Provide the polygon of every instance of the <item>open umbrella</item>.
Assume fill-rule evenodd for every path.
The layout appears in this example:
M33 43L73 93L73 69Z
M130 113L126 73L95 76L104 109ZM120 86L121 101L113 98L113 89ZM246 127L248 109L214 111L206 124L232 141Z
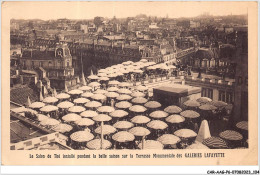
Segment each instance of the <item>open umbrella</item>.
M243 138L243 136L239 133L235 131L231 130L226 130L222 132L218 135L222 138L228 140L235 141L242 140Z
M201 115L195 111L191 110L186 110L180 113L183 117L188 118L197 118Z
M181 138L187 138L196 137L197 136L197 132L196 134L193 130L189 129L180 129L176 131L175 130L174 135L175 135Z
M89 101L91 102L87 102L85 105L86 107L91 108L96 108L101 106L103 105L99 102L95 101Z
M124 95L119 95L116 99L119 101L123 101L132 99L133 98L129 95L123 94Z
M78 120L81 119L81 116L77 114L73 113L70 113L62 117L63 120L67 122L73 122Z
M248 122L246 121L240 121L242 122L238 122L236 125L237 128L248 131Z
M119 82L115 80L111 80L113 81L109 81L108 84L109 85L117 85L121 82Z
M41 108L40 109L41 112L48 112L57 111L58 109L58 107L51 105L47 105Z
M83 98L78 98L73 101L73 102L77 104L84 104L90 101L89 99Z
M118 88L116 87L110 87L106 89L108 90L106 91L113 92L118 91Z
M173 115L170 115L170 116L166 118L166 121L170 123L181 123L185 121L185 118L183 116L179 115L175 115L177 114Z
M120 101L120 102L115 104L116 108L122 109L126 109L131 107L132 105L132 104L126 101Z
M132 103L139 104L143 104L147 102L148 100L146 98L142 97L135 97L137 98L133 98L131 101Z
M71 140L78 142L86 142L93 139L94 137L95 136L91 133L86 131L77 131L70 135Z
M220 108L228 105L228 104L222 101L211 101L207 103L210 104L218 108Z
M134 105L130 107L129 110L133 112L145 112L147 109L144 107L140 105Z
M37 114L36 116L38 120L38 121L42 121L50 118L51 117L41 114Z
M104 95L110 98L115 98L119 96L119 94L115 92L109 92Z
M159 141L164 145L174 145L181 141L182 140L178 137L172 134L165 134L161 136L156 140Z
M68 93L72 95L78 95L83 93L83 91L78 89L75 89L68 92Z
M163 118L167 117L168 115L169 114L163 111L158 111L160 110L156 111L155 111L151 113L150 114L149 116L156 119Z
M209 138L208 138L204 140L203 140L202 144L203 144L210 148L211 149L224 149L228 148L227 143L225 141L218 137L211 137Z
M45 103L39 102L36 102L32 103L29 107L34 109L41 108L45 106Z
M165 129L169 126L164 122L159 120L154 120L150 121L148 124L147 122L147 127L158 130L160 129L161 130Z
M132 128L128 131L131 133L136 136L146 136L150 134L151 132L147 129L143 127L136 127Z
M185 148L187 149L210 149L208 147L203 144L199 142L197 142L193 143L193 144L188 146L188 147Z
M138 124L142 124L150 122L151 119L145 116L139 115L136 116L131 119L131 122Z
M112 146L111 142L110 142L107 140L100 141L102 140L100 139L95 139L90 141L86 144L87 148L88 148L92 150L108 149ZM102 145L101 143L102 141Z
M64 101L60 103L56 106L63 109L71 108L70 107L74 106L74 104L68 101Z
M117 122L112 126L119 129L128 129L134 126L133 123L132 123L128 121L119 121Z
M81 93L81 97L88 98L94 95L94 94L90 92L86 92L82 94Z
M85 110L87 111L82 111L84 112L80 113L80 116L87 118L91 118L98 115L99 114L95 111L89 110Z
M90 82L92 83L88 84L88 86L93 87L97 87L101 85L100 83L96 82Z
M82 86L78 88L79 90L86 91L92 90L92 88L88 86Z
M54 103L58 101L59 100L55 97L47 97L42 101L45 103Z
M10 110L16 113L22 113L27 111L28 109L29 108L25 108L23 105L22 107L14 108Z
M102 94L95 94L91 96L92 99L97 100L105 100L106 98L106 96Z
M53 128L54 131L62 133L69 132L74 128L70 125L63 123L61 123L57 125Z
M86 110L84 107L80 106L74 106L70 107L68 111L74 113L80 113Z
M103 133L104 135L108 135L112 133L115 133L116 132L116 128L110 125L103 125ZM101 126L100 126L95 129L95 133L100 134L101 134Z
M102 113L106 113L104 112L108 113L113 112L115 109L113 107L109 106L100 106L102 107L98 107L97 111Z
M135 138L136 137L132 134L126 131L122 131L118 132L112 136L112 138L114 141L121 142L126 142L133 141Z
M144 97L146 95L144 93L137 91L138 92L133 92L131 95L131 96L136 97Z
M172 114L178 113L182 112L182 109L180 107L173 105L171 106L169 106L164 109L165 112Z
M200 103L207 103L213 100L207 97L201 97L196 100L197 101Z
M70 98L70 95L66 93L61 93L56 96L57 99L61 99L61 100Z
M102 77L106 77L108 75L104 72L101 72L97 74L97 76Z
M100 73L106 73L108 71L105 69L101 69L97 71Z
M139 61L144 63L149 61L145 59L142 59Z
M127 112L123 110L116 110L114 111L109 114L111 117L120 118L124 117L128 115L128 112Z
M99 80L102 81L108 81L110 79L107 77L100 77Z
M95 91L94 94L104 94L108 93L108 91L101 89L99 89Z
M119 88L117 92L121 94L131 94L133 92L128 89L121 88L120 90Z
M161 104L159 102L155 101L150 101L148 102L144 105L144 106L151 109L160 108L161 106Z
M60 122L57 120L52 118L48 118L48 119L41 121L40 124L46 126L54 126L59 124Z
M80 126L89 126L94 125L95 122L92 120L88 118L82 118L80 119L75 121L75 125L76 124Z
M136 73L143 73L143 71L139 69L134 69L133 72Z
M209 104L204 104L200 106L199 109L206 111L210 111L215 110L218 108L214 106Z
M161 142L153 140L145 140L143 144L145 145L143 147L142 143L139 143L138 146L139 149L142 149L142 146L144 150L148 149L152 149L161 150L163 149L163 144Z
M186 100L188 101L184 102L184 105L190 107L199 107L200 105L200 103L194 100Z
M100 114L98 115L93 117L93 121L94 120L98 122L101 122L110 121L112 118L109 116L105 114Z

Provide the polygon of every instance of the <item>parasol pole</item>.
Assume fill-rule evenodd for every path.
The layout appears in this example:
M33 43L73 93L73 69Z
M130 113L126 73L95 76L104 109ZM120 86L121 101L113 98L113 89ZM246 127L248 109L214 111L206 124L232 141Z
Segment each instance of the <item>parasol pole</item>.
M143 136L142 139L142 149L144 149L145 140L145 136Z
M104 125L102 120L101 123L101 151L103 148L103 125Z

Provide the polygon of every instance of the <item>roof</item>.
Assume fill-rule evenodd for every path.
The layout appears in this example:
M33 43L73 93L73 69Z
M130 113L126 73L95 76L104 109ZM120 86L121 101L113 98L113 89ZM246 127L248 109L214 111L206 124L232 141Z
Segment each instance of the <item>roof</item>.
M36 90L35 92L31 87L30 89L27 85L23 85L15 88L12 88L10 92L10 101L12 101L19 104L24 105L28 104L27 103L27 101L28 95L29 97L31 101L31 102L38 101L39 95Z
M162 92L169 93L169 95L172 94L174 96L181 97L197 93L200 93L201 92L201 88L199 87L190 86L186 85L173 84L169 84L169 85L162 86L160 87L154 88L154 92Z

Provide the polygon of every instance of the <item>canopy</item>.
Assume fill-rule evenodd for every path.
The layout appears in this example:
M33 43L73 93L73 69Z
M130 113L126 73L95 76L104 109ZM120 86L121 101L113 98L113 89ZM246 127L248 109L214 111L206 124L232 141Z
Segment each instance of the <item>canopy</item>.
M240 121L242 122L238 122L236 125L237 128L248 131L248 122L246 121Z
M154 120L150 121L147 125L148 127L153 129L160 130L158 129L162 130L167 128L168 126L165 122L158 120Z
M124 94L123 95L119 95L116 99L119 101L129 100L133 98L132 97L128 95Z
M161 104L159 102L155 101L150 101L148 102L144 105L144 106L151 109L160 108L161 106Z
M155 111L151 113L150 114L149 116L153 118L159 119L160 118L164 118L168 116L168 113L167 113L163 111Z
M70 135L71 140L78 142L86 142L93 139L94 137L95 136L91 133L87 131L77 131Z
M91 75L86 78L90 79L98 79L98 76L96 75Z
M128 112L127 112L123 110L116 110L114 111L109 114L112 118L113 117L119 118L124 117L128 115Z
M131 133L136 136L146 136L150 134L151 132L147 129L143 127L136 127L132 128L128 131Z
M228 147L225 141L218 137L212 137L205 139L202 143L208 147L214 149L224 149L228 148Z
M167 145L174 145L181 141L182 140L178 137L172 134L165 134L161 136L157 139L157 140L161 142L162 144Z
M188 118L197 118L201 115L195 111L191 110L186 110L180 113L183 117Z
M130 107L129 110L133 112L145 112L147 109L144 107L140 105L134 105Z
M200 105L200 103L194 100L189 100L185 102L184 101L184 105L190 107L199 107Z
M66 109L71 107L75 105L74 104L68 101L64 101L60 103L57 105L60 109L61 108Z
M88 118L82 118L80 119L75 121L75 125L76 124L80 126L89 126L94 125L95 122L92 120Z
M136 137L132 134L126 131L121 131L117 133L112 136L112 139L118 142L126 142L133 141L135 138Z
M171 114L179 113L183 110L179 107L174 105L170 106L169 106L164 109L164 111Z
M101 85L100 83L96 82L90 82L92 83L88 84L88 86L93 87L97 87Z
M110 79L107 77L100 77L99 80L102 81L108 81Z
M62 123L61 123L57 125L53 128L54 131L62 133L69 132L74 128L70 125Z
M116 87L110 87L106 89L108 90L107 91L113 92L118 91L118 88Z
M185 121L185 118L183 116L179 115L175 115L177 114L173 115L170 115L170 116L166 118L166 121L170 123L181 123Z
M78 95L83 93L83 91L78 89L75 89L68 92L68 93L72 95Z
M196 100L200 103L207 103L213 100L207 97L201 97Z
M73 113L70 113L62 117L63 120L67 122L73 122L78 120L81 119L81 116L77 114Z
M42 101L45 103L54 103L58 101L59 100L55 97L47 97Z
M41 108L45 106L45 103L39 102L36 102L32 103L29 107L34 109Z
M95 94L91 96L92 99L97 100L105 100L106 98L106 96L102 94Z
M113 107L109 106L102 106L97 109L98 112L107 113L113 112L115 109Z
M40 124L46 126L54 126L59 124L60 122L58 120L50 118L47 119L42 121L41 120Z
M61 93L57 95L56 98L61 99L66 99L70 98L70 95L65 93Z
M57 111L58 109L58 107L52 105L48 105L43 107L40 109L40 111L45 112Z
M42 114L38 114L36 115L38 120L39 121L41 121L51 118L47 116Z
M222 132L218 135L222 138L228 140L234 141L238 141L243 139L243 136L239 133L235 131L231 130L226 130Z
M207 104L210 104L218 108L220 108L228 105L228 104L222 101L211 101Z
M80 95L83 97L88 98L94 95L94 94L90 92L86 92Z
M189 129L180 129L176 131L175 130L174 135L175 135L179 137L184 138L196 137L197 136L197 132L196 134L193 130Z
M101 106L103 105L99 102L95 101L89 101L91 102L87 102L85 105L86 107L91 108L96 108Z
M98 115L99 114L95 111L89 110L85 110L87 111L82 111L84 112L80 113L80 116L88 118L88 117L91 118Z
M121 82L121 84L120 82L118 86L121 87L129 87L130 85L130 83L126 82Z
M117 122L112 126L119 129L128 129L134 126L133 123L132 123L128 121L119 121Z
M109 121L112 119L111 117L105 114L100 114L98 115L93 117L93 120L100 122Z
M121 82L119 82L115 80L111 81L109 81L108 84L111 85L117 85Z
M68 111L74 113L78 113L82 112L86 110L84 107L80 106L73 106L71 107L70 107Z
M104 95L110 98L115 98L119 96L119 94L115 92L109 92Z
M88 102L91 100L84 98L78 98L73 101L73 102L77 104L83 104Z
M131 96L136 97L144 97L146 95L144 93L137 91L138 92L133 92L131 95Z
M143 91L148 90L148 87L140 85L135 88L135 89L139 91Z
M138 124L141 124L150 122L151 119L145 116L139 115L136 116L131 119L131 122Z
M131 107L132 105L132 104L126 101L120 101L120 102L115 104L115 107L122 109L126 109Z
M116 132L116 128L110 125L103 125L102 130L103 128L103 133L104 135L108 135L112 133L115 133ZM95 129L95 133L100 134L101 134L101 126L100 126Z
M117 92L121 94L131 94L133 92L128 89L123 89L125 88L122 89L118 89L118 91Z
M210 111L215 110L218 108L214 106L209 104L205 104L203 105L202 105L198 108L205 111Z
M143 104L147 102L148 100L146 98L140 97L135 97L137 98L133 98L131 102L134 103L139 104Z

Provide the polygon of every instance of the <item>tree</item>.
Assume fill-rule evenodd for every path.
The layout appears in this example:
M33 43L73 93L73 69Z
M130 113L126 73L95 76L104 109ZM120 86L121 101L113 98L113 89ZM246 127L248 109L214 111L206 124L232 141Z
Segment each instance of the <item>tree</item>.
M102 18L103 17L98 17L98 16L94 18L94 24L95 24L97 28L101 25L102 25L102 21L103 23Z

